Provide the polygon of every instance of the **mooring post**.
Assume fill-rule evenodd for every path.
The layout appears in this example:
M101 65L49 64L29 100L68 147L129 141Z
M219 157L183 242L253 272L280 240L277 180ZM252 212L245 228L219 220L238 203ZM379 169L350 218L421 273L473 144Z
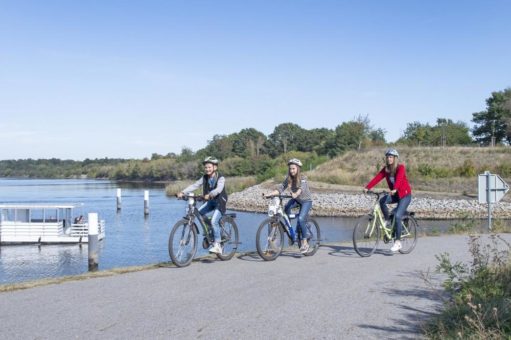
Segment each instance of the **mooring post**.
M99 246L98 233L99 229L98 224L98 213L89 213L88 216L88 271L98 271L98 244Z
M117 201L116 207L117 205L117 211L120 211L121 209L121 190L119 187L117 190L116 203Z
M145 216L149 215L149 192L150 191L146 190L144 192L144 214Z

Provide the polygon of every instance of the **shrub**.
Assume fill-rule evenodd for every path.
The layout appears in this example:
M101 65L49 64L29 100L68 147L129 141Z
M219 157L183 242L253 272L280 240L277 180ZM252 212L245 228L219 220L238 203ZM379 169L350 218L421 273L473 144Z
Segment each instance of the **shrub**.
M511 337L511 275L510 244L497 235L491 235L489 244L483 245L478 241L478 237L471 237L469 247L473 262L469 265L459 262L452 263L447 253L436 256L439 262L437 272L447 275L447 279L442 284L449 296L444 302L444 310L426 325L425 332L428 337L434 339L458 338L467 339L498 339Z
M465 160L462 166L456 168L455 172L458 176L465 177L472 177L476 176L477 171L474 165L471 160Z
M419 164L418 169L419 174L426 177L429 177L433 175L433 168L428 164Z

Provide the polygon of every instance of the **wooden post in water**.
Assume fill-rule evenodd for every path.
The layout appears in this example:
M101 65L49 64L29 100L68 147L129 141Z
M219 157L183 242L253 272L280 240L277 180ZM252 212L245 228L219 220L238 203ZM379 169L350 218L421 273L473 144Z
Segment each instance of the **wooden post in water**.
M98 248L99 244L98 233L99 229L98 224L98 213L89 213L88 216L88 271L98 271Z
M150 191L146 190L144 192L144 216L150 215L149 214L149 192Z
M117 196L116 201L117 211L120 211L121 209L121 190L119 187L117 190Z

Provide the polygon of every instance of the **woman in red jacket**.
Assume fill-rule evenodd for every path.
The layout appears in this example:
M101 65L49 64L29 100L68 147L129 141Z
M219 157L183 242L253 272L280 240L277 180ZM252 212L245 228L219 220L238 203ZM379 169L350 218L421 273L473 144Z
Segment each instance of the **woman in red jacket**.
M385 152L386 162L385 167L368 183L364 189L366 191L372 188L384 178L386 179L390 190L390 193L383 196L379 202L380 206L386 220L389 220L389 212L386 204L397 203L397 207L394 214L395 224L396 228L395 233L395 240L394 244L391 248L391 251L395 252L400 250L402 246L400 241L401 235L401 222L407 208L411 201L411 188L406 176L406 170L404 164L399 164L398 160L399 156L397 150L390 148Z

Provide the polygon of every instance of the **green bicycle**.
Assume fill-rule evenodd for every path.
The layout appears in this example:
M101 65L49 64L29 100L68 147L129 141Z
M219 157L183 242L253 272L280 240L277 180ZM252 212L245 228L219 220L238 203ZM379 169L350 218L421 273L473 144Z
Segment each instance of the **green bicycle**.
M372 212L359 218L353 230L353 243L355 251L362 257L369 257L374 253L378 246L380 239L383 239L383 243L388 243L393 240L395 231L394 225L396 221L391 213L392 226L386 226L384 216L379 204L379 199L387 192L381 192L367 191L368 194L372 194L376 196L376 202ZM414 216L414 212L407 212L402 219L402 229L401 238L402 248L398 251L403 254L408 254L415 248L417 241L417 235L418 223Z

